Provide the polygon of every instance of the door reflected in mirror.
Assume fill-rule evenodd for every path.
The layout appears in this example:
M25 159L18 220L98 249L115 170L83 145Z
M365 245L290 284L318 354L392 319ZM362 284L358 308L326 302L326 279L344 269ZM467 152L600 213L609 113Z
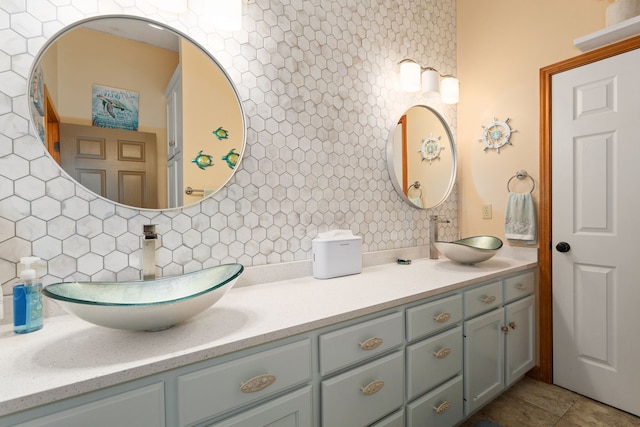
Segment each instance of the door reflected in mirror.
M96 194L118 203L137 208L162 209L192 204L217 191L229 181L237 168L244 152L246 138L244 112L236 89L225 71L210 54L186 37L161 24L137 17L110 17L88 19L66 29L53 38L37 57L29 86L30 105L33 125L52 158L74 180Z
M408 109L400 118L397 124L391 132L387 146L387 160L390 176L394 187L407 203L414 207L426 209L435 207L443 203L452 191L455 181L457 166L456 149L450 129L440 114L428 106L416 105Z

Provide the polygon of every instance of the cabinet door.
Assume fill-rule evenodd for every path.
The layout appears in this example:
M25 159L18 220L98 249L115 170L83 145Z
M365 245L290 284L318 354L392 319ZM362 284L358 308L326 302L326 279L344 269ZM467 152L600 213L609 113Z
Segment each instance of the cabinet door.
M465 322L464 327L465 353L464 357L465 409L465 416L489 401L504 388L504 332L500 329L503 325L504 309L500 308Z
M157 383L151 385L62 411L54 414L16 425L15 427L82 427L86 426L99 427L126 426L147 427L165 427L164 383Z
M311 386L308 386L300 390L266 403L230 419L211 425L211 427L313 427L312 415Z
M530 296L522 300L510 304L505 307L505 318L509 331L506 337L505 368L505 380L507 387L521 377L534 366L535 362L534 347L534 319L534 296Z

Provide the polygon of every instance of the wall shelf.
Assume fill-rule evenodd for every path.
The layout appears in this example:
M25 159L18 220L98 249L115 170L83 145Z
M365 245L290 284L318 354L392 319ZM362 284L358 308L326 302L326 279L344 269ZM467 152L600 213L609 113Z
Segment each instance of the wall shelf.
M584 52L610 44L636 35L640 34L640 16L636 16L636 17L626 20L589 34L575 39L574 39L573 45Z

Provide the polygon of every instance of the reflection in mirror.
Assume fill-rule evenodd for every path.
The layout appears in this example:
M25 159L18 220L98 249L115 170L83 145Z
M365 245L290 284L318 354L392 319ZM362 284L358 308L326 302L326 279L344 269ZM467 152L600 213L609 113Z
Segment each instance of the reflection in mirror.
M411 206L426 209L435 207L443 203L452 191L455 181L457 166L456 149L450 129L440 114L428 106L417 105L408 109L398 121L397 126L391 131L387 147L387 160L390 176L394 187Z
M179 207L197 202L220 189L231 179L243 154L246 139L244 113L235 87L222 67L206 51L184 36L161 24L137 17L109 16L89 19L69 27L51 39L36 59L29 85L30 105L33 125L51 156L69 176L97 195L127 206L155 209Z

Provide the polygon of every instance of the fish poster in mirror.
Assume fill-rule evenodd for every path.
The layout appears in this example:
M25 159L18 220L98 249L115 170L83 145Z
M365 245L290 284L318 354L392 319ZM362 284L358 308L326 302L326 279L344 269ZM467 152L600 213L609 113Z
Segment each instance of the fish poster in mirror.
M34 134L41 139L49 156L72 179L97 195L125 206L147 209L175 208L195 203L223 188L238 168L246 145L245 115L237 90L227 73L211 54L185 35L157 22L138 17L109 15L84 20L67 27L49 40L35 59L29 82L29 104ZM206 158L200 157L195 168L192 161L197 153L206 153ZM196 190L186 193L187 186Z
M389 140L387 144L387 162L390 176L394 187L404 200L413 207L427 209L435 207L443 203L450 194L455 183L457 168L456 148L450 128L440 114L432 108L422 105L415 105L408 109L399 119L396 126L391 130Z

